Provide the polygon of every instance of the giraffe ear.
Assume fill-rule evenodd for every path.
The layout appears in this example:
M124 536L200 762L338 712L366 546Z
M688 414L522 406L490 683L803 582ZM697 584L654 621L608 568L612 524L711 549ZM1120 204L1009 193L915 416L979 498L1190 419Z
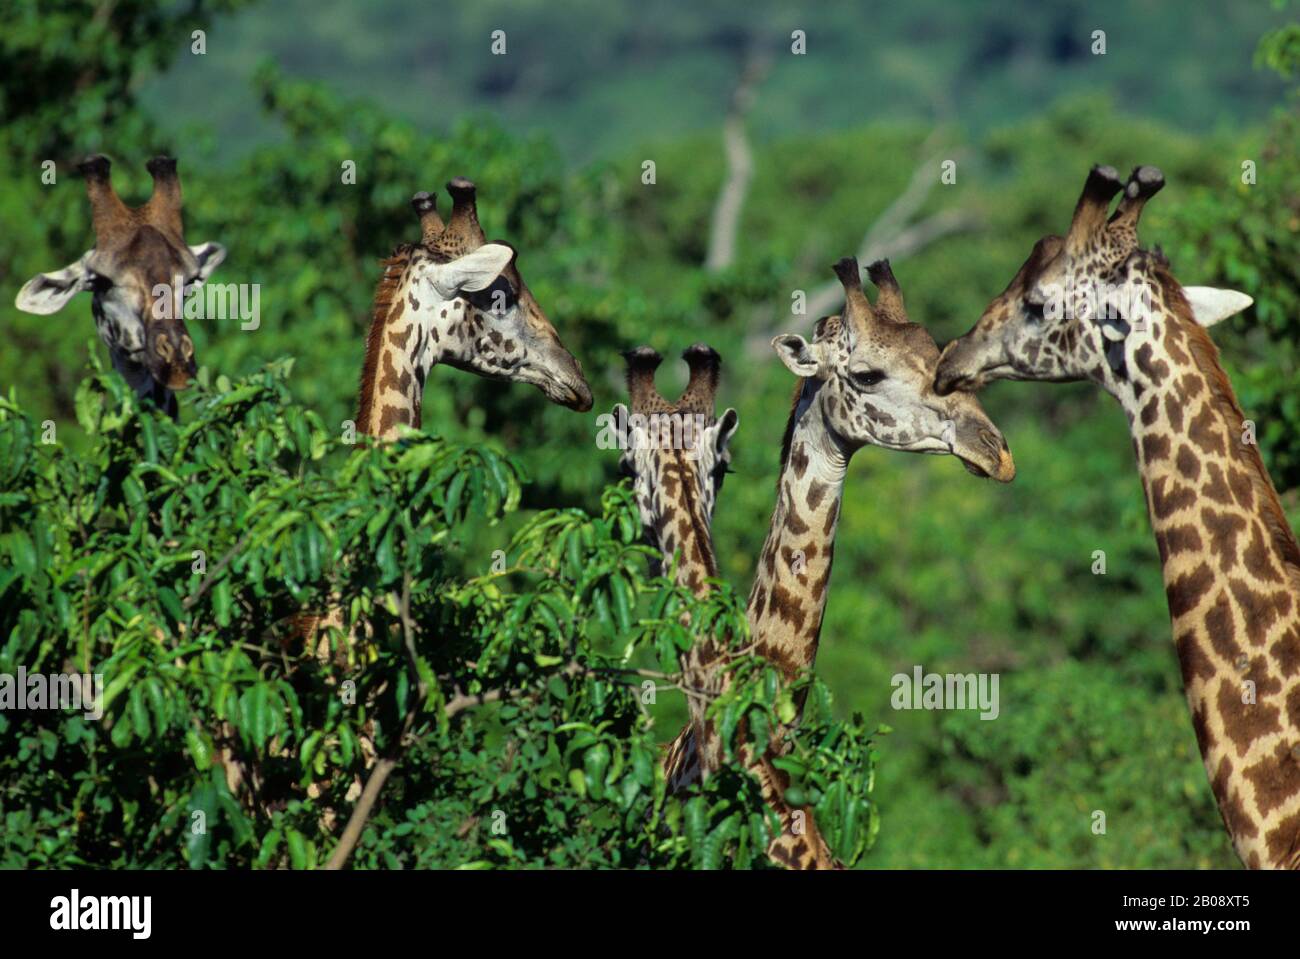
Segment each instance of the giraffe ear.
M196 282L201 283L205 281L225 259L227 251L225 247L218 243L210 242L202 244L190 246L189 251L197 259L199 270Z
M718 455L722 456L727 453L730 441L738 426L738 414L734 408L728 408L718 420L716 424L715 445L715 450Z
M454 296L462 292L477 292L489 287L508 265L514 256L514 250L502 244L490 243L481 246L475 250L447 263L436 266L431 275L434 287L444 296Z
M776 336L771 342L781 361L795 376L808 377L816 377L820 370L820 362L814 347L809 345L802 336L790 334Z
M93 250L87 252L76 262L56 272L38 274L25 283L16 296L15 304L20 310L39 315L47 315L60 311L77 293L90 288L92 274L88 265Z
M1210 327L1229 317L1241 312L1253 304L1253 298L1239 291L1210 287L1183 287L1183 293L1190 306L1196 322L1203 327Z

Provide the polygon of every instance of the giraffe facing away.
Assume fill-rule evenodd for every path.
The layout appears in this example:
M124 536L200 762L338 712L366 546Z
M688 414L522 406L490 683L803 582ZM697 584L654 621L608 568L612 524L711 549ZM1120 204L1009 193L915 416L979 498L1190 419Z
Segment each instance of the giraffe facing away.
M113 189L110 160L96 154L79 163L91 205L95 246L72 264L54 273L40 273L27 281L16 296L16 307L41 316L58 312L81 291L92 292L91 307L98 334L108 348L112 365L140 397L148 397L174 419L179 413L174 391L186 388L197 371L194 346L184 321L184 298L199 287L225 258L225 248L212 242L187 247L184 240L181 187L175 158L156 156L146 164L154 184L151 198L137 209L128 208Z
M715 418L715 398L720 376L720 356L706 344L696 344L682 353L691 371L688 385L676 403L669 402L657 390L653 376L662 359L651 347L641 347L625 354L631 413L621 404L614 409L615 422L636 424L620 458L620 470L631 478L647 541L658 549L665 569L676 556L675 582L701 597L713 588L711 581L719 578L711 531L712 513L730 461L729 442L739 421L733 408ZM699 636L681 659L682 685L686 690L690 720L666 750L664 766L670 792L678 793L704 775L696 743L716 741L714 725L704 717L709 702L722 691L717 673L724 654L724 643L711 636ZM797 810L785 802L777 771L766 756L754 757L743 747L741 761L757 778L763 800L783 824L798 823L797 832L779 836L768 846L768 857L789 868L823 869L840 867L817 829L810 810ZM647 418L639 424L631 415Z
M712 588L709 581L720 577L711 532L712 515L731 460L729 444L739 422L735 409L727 409L720 419L714 416L716 391L720 380L720 356L711 348L699 342L682 353L691 373L688 384L676 403L671 403L659 394L653 377L663 358L649 346L624 353L631 411L621 404L613 409L616 423L632 422L631 415L647 418L640 434L632 432L620 458L620 471L631 479L646 539L663 557L652 572L656 575L676 557L675 581L700 598ZM692 730L702 721L707 699L687 693L691 721L668 747L664 765L669 777L669 790L675 792L699 778ZM688 690L708 689L707 667L718 658L718 646L710 637L701 637L682 658L683 684Z
M583 413L592 407L591 391L576 359L568 351L519 274L516 251L504 242L488 243L477 218L476 185L461 176L446 184L454 206L445 225L436 210L436 197L419 192L411 202L422 222L421 242L400 245L386 262L375 296L359 394L358 431L384 440L396 437L399 425L420 426L424 383L433 364L445 364L492 379L535 384L551 401Z
M1162 254L1138 249L1136 226L1143 203L1164 185L1159 169L1138 167L1125 185L1110 166L1092 169L1066 236L1041 239L1008 288L992 301L972 330L946 347L936 383L940 390L977 387L992 379L1091 380L1117 399L1125 411L1157 544L1184 688L1210 785L1238 856L1251 868L1300 868L1300 550L1206 327L1247 307L1251 298L1233 291L1180 286ZM1108 219L1109 203L1122 188L1124 196Z

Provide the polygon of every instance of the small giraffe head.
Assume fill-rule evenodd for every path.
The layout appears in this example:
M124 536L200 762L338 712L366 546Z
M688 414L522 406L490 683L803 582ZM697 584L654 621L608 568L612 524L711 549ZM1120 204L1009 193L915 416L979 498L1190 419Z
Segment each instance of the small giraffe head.
M1015 466L1004 438L971 393L937 394L932 386L940 351L924 327L910 322L905 311L901 291L887 261L875 262L867 269L880 294L874 307L863 292L857 259L848 256L833 267L845 290L846 304L843 314L820 319L812 343L792 333L774 338L773 345L787 369L804 379L795 407L819 403L829 439L845 458L866 444L904 451L956 455L971 473L1007 482L1014 478Z
M115 367L139 393L170 397L167 391L185 388L197 370L194 347L184 321L184 297L202 284L225 257L225 249L216 242L187 247L183 238L181 188L174 159L158 156L146 164L155 184L150 198L141 208L129 209L115 193L110 177L110 161L104 156L93 156L80 163L92 209L95 246L74 263L54 273L38 274L22 287L15 303L22 311L49 315L63 308L81 290L92 292L92 310L100 337L108 347Z
M1006 290L991 302L973 329L946 346L935 383L941 392L975 389L994 379L1061 381L1088 379L1110 386L1136 344L1132 332L1142 336L1153 305L1147 294L1151 284L1135 281L1134 267L1147 273L1155 261L1138 250L1137 226L1143 207L1165 184L1161 171L1153 166L1136 167L1125 184L1111 166L1097 166L1090 171L1066 236L1048 235L1039 241ZM1181 290L1196 321L1207 326L1249 306L1250 298L1234 291L1189 286ZM1122 197L1112 214L1108 212L1111 200L1122 191Z
M614 408L613 418L625 440L620 458L620 471L631 479L648 542L661 546L669 556L681 549L697 548L711 556L711 540L708 525L731 460L729 442L738 425L738 414L730 407L719 418L714 415L716 392L720 377L720 357L711 347L699 342L682 353L691 373L687 386L675 404L668 401L657 390L653 377L663 358L648 345L624 353L631 409L621 403Z
M475 184L460 176L446 184L454 206L445 225L436 211L436 199L429 193L419 193L411 200L422 225L421 254L411 259L413 274L406 290L409 309L416 313L423 334L417 345L430 351L431 360L491 378L528 383L537 386L551 401L585 413L592 405L591 390L576 359L568 352L519 273L515 249L502 241L488 243L477 218Z

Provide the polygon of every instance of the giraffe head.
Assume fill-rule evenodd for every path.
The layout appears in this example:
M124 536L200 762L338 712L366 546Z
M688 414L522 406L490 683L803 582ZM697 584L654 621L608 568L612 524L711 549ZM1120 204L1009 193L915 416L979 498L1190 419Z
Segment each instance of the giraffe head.
M699 342L682 353L690 371L688 384L676 403L669 402L656 389L654 377L663 357L647 345L624 353L631 408L619 403L612 415L625 439L620 458L620 471L631 479L648 542L662 546L666 554L696 547L712 555L708 525L731 458L728 444L738 425L738 414L731 408L715 418L715 396L720 377L720 357L711 347Z
M183 297L201 285L225 257L225 249L216 242L187 247L183 238L181 189L174 158L158 156L146 164L155 184L149 201L136 209L128 208L115 192L110 179L110 161L104 156L93 156L80 163L92 209L95 246L74 263L54 273L37 274L19 290L15 305L28 313L49 314L60 310L83 289L92 293L92 310L100 337L108 347L115 367L139 393L165 397L174 406L170 391L185 388L197 370L194 347L184 321Z
M989 304L975 327L945 348L935 385L941 392L974 389L993 379L1060 381L1091 379L1113 389L1117 378L1122 379L1128 359L1150 334L1147 325L1154 304L1149 295L1154 266L1164 258L1138 251L1137 225L1144 205L1165 185L1161 170L1151 166L1135 167L1126 184L1111 166L1097 166L1089 173L1066 236L1049 235L1040 240L1007 288ZM1200 287L1179 288L1193 319L1206 327L1251 305L1250 298L1234 291ZM1108 212L1112 198L1123 192L1113 213Z
M940 395L934 391L934 376L940 353L932 337L922 326L909 322L901 292L887 261L874 262L867 270L880 293L874 307L863 290L857 260L848 256L833 267L847 295L843 314L820 319L811 343L795 333L774 337L773 345L785 366L804 381L796 399L796 418L801 407L819 405L829 444L845 459L865 444L903 451L956 455L971 473L1009 482L1016 471L1006 441L971 393Z
M490 378L528 383L538 387L551 401L585 413L592 405L591 390L576 359L567 350L520 275L515 248L501 241L487 242L477 217L475 184L460 176L446 184L454 205L446 224L437 213L435 196L419 192L411 202L421 220L422 239L411 261L406 306L416 315L417 347L428 352L427 361L442 363Z

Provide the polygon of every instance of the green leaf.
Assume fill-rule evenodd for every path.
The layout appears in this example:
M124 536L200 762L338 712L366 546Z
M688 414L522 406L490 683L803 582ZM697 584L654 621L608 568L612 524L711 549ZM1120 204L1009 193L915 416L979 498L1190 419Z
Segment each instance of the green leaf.
M206 770L212 765L213 748L211 743L206 736L193 729L187 731L186 736L187 747L196 769L201 772Z

